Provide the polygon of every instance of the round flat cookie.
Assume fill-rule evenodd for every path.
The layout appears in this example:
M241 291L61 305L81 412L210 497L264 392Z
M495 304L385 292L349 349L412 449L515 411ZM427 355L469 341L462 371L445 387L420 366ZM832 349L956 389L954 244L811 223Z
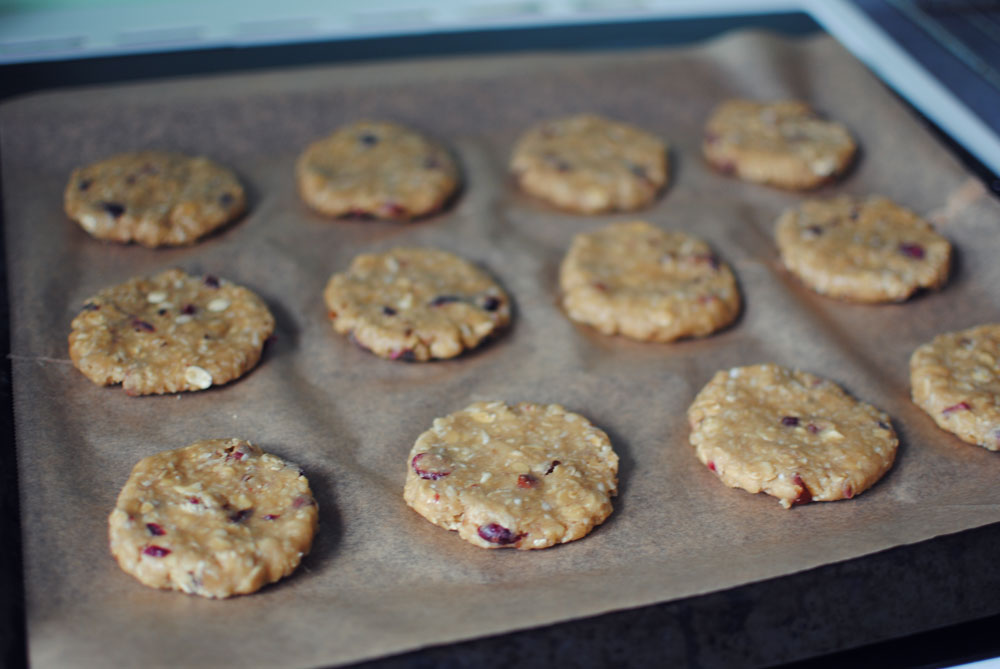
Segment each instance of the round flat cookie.
M961 331L942 334L916 349L910 360L910 376L913 401L930 415L941 428L953 433L966 442L981 446L991 451L1000 450L1000 324L986 324Z
M841 196L827 201L807 201L781 215L776 223L776 238L784 265L814 291L831 297L867 303L903 301L920 289L940 288L947 281L951 260L951 245L925 221L912 212L883 197L873 196L863 200Z
M355 258L346 272L334 274L326 285L325 298L334 330L342 334L350 334L356 343L381 357L394 360L423 361L455 357L467 349L472 349L504 327L510 321L510 300L497 283L484 272L456 255L433 248L395 248L385 253L360 255Z
M441 209L457 190L460 179L457 165L446 149L415 131L393 123L372 121L360 121L342 127L326 137L308 146L298 159L296 173L300 195L311 208L327 216L368 216L380 219L407 220L423 216Z
M572 212L591 214L618 210L631 211L647 206L655 199L668 180L667 146L660 138L636 127L590 114L583 114L542 122L527 130L517 142L513 151L510 167L522 190L559 208Z
M841 124L821 119L806 103L798 101L763 103L746 100L731 100L718 105L706 123L702 147L705 158L715 169L747 181L797 190L811 189L833 180L847 169L856 154L856 144L847 129Z
M576 235L561 266L560 281L563 308L572 320L593 326L605 334L620 334L637 340L667 342L683 337L707 335L731 323L739 313L741 300L734 276L729 267L717 259L705 242L680 232L664 231L644 222L615 223L594 232Z
M158 151L119 154L75 170L71 175L64 194L65 213L95 238L120 242L135 242L148 247L185 245L191 243L242 214L246 206L244 189L233 172L206 158Z
M191 276L178 269L171 269L150 278L139 277L103 290L87 301L72 322L69 338L69 352L74 365L97 385L121 384L130 396L201 390L226 383L241 376L259 361L264 343L274 330L274 318L262 300L248 289L210 275L202 277Z
M899 442L887 415L872 406L852 398L835 383L805 372L788 370L772 363L719 371L700 392L687 412L691 430L690 441L698 458L727 485L754 493L763 492L778 498L783 507L815 501L847 500L874 485L892 466Z
M586 419L557 405L543 405L524 402L509 406L502 402L477 402L463 410L435 420L431 429L420 435L409 455L404 497L407 504L432 523L457 532L462 539L482 548L539 549L581 538L606 519L612 511L610 497L616 494L618 459L606 434Z
M309 550L318 524L317 507L304 474L298 466L261 451L259 447L239 439L213 439L143 458L133 469L109 518L110 550L123 570L144 584L155 588L176 590L211 598L221 598L250 593L291 573Z

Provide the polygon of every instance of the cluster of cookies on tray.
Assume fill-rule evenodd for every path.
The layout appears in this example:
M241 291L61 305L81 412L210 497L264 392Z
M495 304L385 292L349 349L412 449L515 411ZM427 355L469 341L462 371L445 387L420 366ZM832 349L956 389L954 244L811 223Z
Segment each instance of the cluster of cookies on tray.
M121 567L147 585L213 597L249 593L292 572L310 547L319 512L301 469L241 439L220 439L152 455L137 463L110 517L111 549ZM425 518L484 548L538 549L578 539L609 516L617 486L618 458L605 431L560 406L482 401L437 420L416 441L407 457L404 501ZM898 441L889 416L822 377L769 363L720 370L696 396L687 412L695 455L728 486L775 496L783 506L851 498L875 484L894 463ZM121 384L130 396L195 391L225 384L253 369L274 329L275 320L261 297L223 278L173 269L104 289L87 301L73 322L68 347L75 366L97 385ZM653 343L707 336L733 323L742 310L734 271L701 238L632 220L575 236L559 269L560 305L568 318L604 333ZM332 328L383 359L414 362L452 358L502 334L511 319L511 298L487 271L443 249L405 247L361 255L329 279L324 295ZM884 197L806 200L777 219L775 237L784 265L812 290L831 297L868 303L904 301L918 290L940 288L948 278L952 247L928 222ZM244 213L245 191L231 171L205 158L146 151L115 156L74 171L65 190L65 212L96 238L151 246L190 244ZM343 127L306 148L295 165L301 199L321 215L409 221L446 209L462 188L461 170L447 148L411 129L389 122L361 121ZM523 133L511 152L510 170L521 190L562 210L583 214L639 210L656 200L670 179L669 147L653 133L599 116L583 114L541 122ZM849 168L858 149L844 125L821 118L805 103L733 100L720 104L704 126L703 156L717 171L751 182L802 191L833 181ZM911 359L912 398L946 430L991 450L1000 450L1000 325L987 325L941 336L916 350Z

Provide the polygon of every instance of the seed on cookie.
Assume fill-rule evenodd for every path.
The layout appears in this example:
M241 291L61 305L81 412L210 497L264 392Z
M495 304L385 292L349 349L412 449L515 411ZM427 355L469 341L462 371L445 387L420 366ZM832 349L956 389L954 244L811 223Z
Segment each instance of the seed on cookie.
M72 322L69 344L70 357L77 368L97 385L121 384L129 395L159 394L204 389L232 381L253 368L260 358L263 346L274 330L274 318L262 300L248 289L214 277L206 278L190 276L178 269L171 269L149 278L140 277L103 290L86 302L83 309Z
M799 101L784 101L764 103L747 100L730 100L721 104L713 111L705 127L702 150L707 162L720 172L734 175L743 180L797 190L811 189L835 179L847 169L856 154L856 143L844 125L823 119L806 103Z
M347 271L332 275L325 290L325 299L334 330L350 336L357 344L381 357L393 360L416 361L450 358L475 347L504 328L510 320L510 300L497 283L483 271L458 256L442 250L427 248L395 248L385 253L360 255L353 260Z
M705 336L730 324L739 313L741 301L734 275L726 264L719 261L705 242L681 232L662 230L645 222L637 221L615 224L575 237L560 269L561 302L564 309L572 320L595 327L604 334L620 334L637 340L665 342L692 336Z
M407 220L425 216L441 209L458 189L460 182L458 167L447 149L416 131L394 123L374 121L358 121L344 126L307 147L297 161L296 173L299 192L304 201L317 212L331 217L356 216L395 220Z
M136 242L148 247L187 245L242 215L246 205L244 189L233 172L207 158L160 151L145 151L119 154L76 170L71 175L63 196L66 214L94 237L119 242Z
M815 292L835 298L868 303L904 301L919 290L940 288L947 280L951 263L951 245L931 225L911 211L881 196L856 199L845 195L828 200L807 201L783 213L776 223L776 239L784 265Z
M109 518L110 550L123 570L148 586L216 598L250 593L291 573L310 548L317 526L318 513L307 480L297 465L263 452L259 447L240 439L216 439L197 442L181 449L166 451L144 458L134 467Z
M727 485L754 493L763 492L778 498L784 508L809 502L849 499L868 489L886 473L893 463L899 442L887 415L872 406L851 397L835 383L806 372L794 371L770 363L719 371L699 393L687 412L691 430L690 441L698 458Z
M1000 450L1000 324L986 324L960 331L941 334L916 349L910 358L910 375L912 398L941 428L954 434L964 441L994 451Z
M542 122L527 130L518 141L512 153L510 169L524 191L557 207L568 211L591 214L613 211L632 211L646 206L653 202L667 182L669 174L666 144L658 137L634 126L591 114L582 114Z
M583 417L559 406L528 403L478 402L461 411L434 420L432 428L420 435L410 452L403 496L407 504L432 523L457 532L461 538L483 548L539 549L581 538L608 517L612 510L610 498L616 494L618 459L606 434Z

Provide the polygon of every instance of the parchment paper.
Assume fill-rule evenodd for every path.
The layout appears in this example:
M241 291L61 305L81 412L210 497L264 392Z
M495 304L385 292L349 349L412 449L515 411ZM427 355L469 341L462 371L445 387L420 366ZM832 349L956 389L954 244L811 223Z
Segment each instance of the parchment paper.
M2 172L13 323L13 361L31 660L36 666L201 665L312 665L344 662L720 590L1000 520L999 457L943 433L908 400L908 357L915 347L940 332L1000 319L999 206L878 81L828 37L794 41L746 32L693 48L617 53L503 56L296 70L48 93L12 102L2 107ZM698 156L701 123L714 103L729 96L804 98L854 131L864 152L849 178L817 195L883 193L932 218L957 247L957 266L947 288L900 305L856 306L815 296L782 271L771 235L776 216L803 196L740 183L708 171ZM253 596L217 601L145 588L118 568L107 550L106 517L133 464L145 455L208 437L244 437L304 466L320 504L321 528L312 553L294 576ZM478 549L415 515L400 498L408 449L436 417L489 398L561 403L607 430L621 458L621 487L612 518L584 540L538 552ZM782 509L773 498L726 488L692 456L684 414L692 398L718 368L771 361L825 375L890 413L903 440L896 466L880 484L852 501ZM172 266L228 277L259 292L277 315L277 338L256 370L235 384L199 393L141 399L89 383L67 360L68 323L87 297L107 285ZM556 306L556 269L573 234L632 217L705 237L737 273L747 306L736 325L708 339L659 346L606 337L570 323ZM484 350L445 363L405 364L379 360L331 332L320 294L327 278L360 251L400 245L440 245L487 267L513 295L517 308L512 330ZM61 214L62 190L71 168L114 152L149 147L204 153L235 167L251 191L248 217L192 248L155 251L94 241ZM408 122L449 142L468 176L465 191L449 212L415 224L328 221L307 211L294 192L293 163L302 147L340 124L363 116ZM672 145L673 182L659 203L638 215L582 217L559 213L514 192L504 170L511 142L529 122L588 109L638 124L664 136Z

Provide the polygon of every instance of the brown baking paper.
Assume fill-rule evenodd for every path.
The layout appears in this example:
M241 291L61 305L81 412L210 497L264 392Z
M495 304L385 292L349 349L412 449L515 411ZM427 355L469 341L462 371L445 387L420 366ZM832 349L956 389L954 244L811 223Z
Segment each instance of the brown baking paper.
M939 332L1000 320L1000 206L878 81L828 37L794 41L744 32L698 47L620 53L500 56L308 69L52 92L2 106L2 173L13 320L13 361L31 660L36 666L253 665L302 666L341 663L729 588L1000 520L999 457L942 432L908 400L908 355ZM855 170L817 195L882 193L933 219L958 250L955 272L945 289L899 305L859 306L816 297L781 269L771 233L777 215L804 196L741 183L709 171L698 156L701 124L713 105L730 96L804 99L850 127L864 149ZM293 576L252 596L216 601L146 588L118 568L107 549L106 518L133 464L146 455L207 437L243 437L304 466L320 504L321 528L312 552ZM621 458L620 493L609 521L581 541L542 551L482 550L427 522L406 507L401 496L409 448L434 419L483 399L561 403L607 430ZM882 482L853 500L785 509L774 498L726 488L691 453L684 411L717 369L770 361L828 376L890 414L903 442L896 465ZM173 266L223 276L258 291L277 315L277 338L256 370L238 382L196 394L140 398L89 383L68 361L66 341L70 321L88 296L107 285ZM737 273L746 305L736 325L710 338L660 346L607 337L570 323L556 306L557 267L573 234L634 217L706 238ZM479 263L505 284L517 306L510 332L482 350L445 363L407 364L377 359L332 332L320 294L327 278L359 252L403 245L438 245ZM62 189L73 166L139 147L204 153L236 168L251 192L247 218L189 249L155 250L97 242L63 217ZM310 141L358 117L388 118L417 126L449 142L464 167L468 185L449 212L412 224L326 220L309 212L296 196L293 174L295 156ZM504 171L510 146L520 131L539 118L590 110L639 124L671 143L673 182L655 206L638 214L588 217L558 213L514 191Z

